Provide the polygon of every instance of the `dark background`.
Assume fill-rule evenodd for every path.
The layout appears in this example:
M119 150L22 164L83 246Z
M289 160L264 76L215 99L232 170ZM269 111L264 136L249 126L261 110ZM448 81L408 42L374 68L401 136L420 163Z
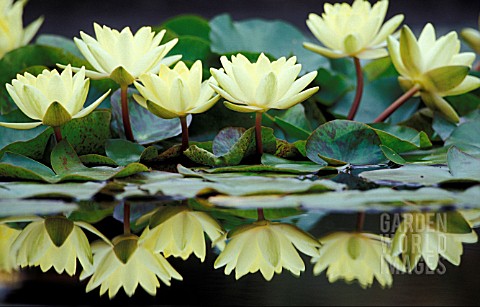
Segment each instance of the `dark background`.
M305 22L311 12L319 14L323 13L323 5L326 1L320 0L134 0L92 0L70 1L48 0L30 0L26 6L24 14L27 23L42 15L46 18L39 33L59 34L69 37L78 36L80 30L89 33L93 32L93 22L107 25L114 28L122 28L126 26L136 29L144 25L158 25L167 19L179 14L197 14L208 19L222 13L230 13L235 21L250 18L280 19L290 22L303 31L308 32ZM427 21L433 23L441 34L451 30L460 30L464 27L478 27L478 18L480 11L480 1L476 0L391 0L386 18L402 13L406 16L404 22L414 29L421 29ZM332 3L346 1L327 1Z

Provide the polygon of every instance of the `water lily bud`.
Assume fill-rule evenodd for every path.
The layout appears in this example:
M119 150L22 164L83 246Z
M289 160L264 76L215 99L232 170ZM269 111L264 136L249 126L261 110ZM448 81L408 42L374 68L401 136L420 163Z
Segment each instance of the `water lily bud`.
M479 28L480 30L480 16L479 14L478 25L478 29L469 28L465 28L460 32L461 36L468 45L478 54L480 54L480 33Z
M388 0L383 0L379 1L372 6L368 1L362 0L355 0L351 6L346 3L337 3L333 4L327 3L324 6L324 12L321 17L317 14L311 13L306 23L308 27L314 35L324 46L324 47L308 42L304 43L304 47L329 58L356 57L360 59L374 59L384 57L388 55L386 48L386 37L393 33L403 20L404 16L400 14L383 23L388 7Z
M38 18L25 28L23 28L23 20L22 22L23 9L27 1L23 0L13 2L13 0L0 0L0 18L1 22L0 31L0 58L2 58L7 52L28 44L35 35L43 22L43 17Z
M73 76L72 69L69 64L60 75L56 70L49 71L45 70L39 75L35 77L27 72L23 75L18 75L11 83L6 85L7 90L10 95L18 107L27 117L38 121L26 123L14 123L0 122L0 126L16 129L32 129L42 124L55 127L61 126L72 119L84 117L92 112L104 99L109 94L110 90L104 94L94 102L87 107L83 108L89 89L89 79L85 77L85 68L83 67Z
M314 87L307 90L303 90L313 81L318 72L311 72L298 79L297 78L301 70L301 64L296 64L296 57L291 57L288 60L284 57L272 62L262 53L259 57L256 63L252 63L244 56L241 53L231 57L231 62L224 55L220 59L224 69L211 69L212 75L218 84L214 83L210 83L211 87L225 99L225 106L235 111L242 112L265 112L271 109L287 109L305 100L318 91L318 87Z
M167 66L162 64L158 74L150 73L141 75L134 84L141 95L134 94L134 98L140 105L159 117L168 119L185 116L189 114L195 114L204 112L211 108L218 100L221 96L215 95L215 91L209 86L209 82L214 82L213 78L207 80L202 83L202 61L196 61L189 70L184 62L179 61L172 70Z
M468 75L469 70L475 58L475 54L470 52L459 53L460 49L460 42L457 37L457 33L453 31L437 39L434 27L427 23L417 40L411 30L406 26L402 28L399 41L392 36L388 37L388 46L394 66L400 75L399 82L403 89L408 90L414 86L418 87L420 96L427 107L433 110L437 110L446 116L451 122L459 122L459 116L452 107L443 97L463 94L480 87L480 78Z
M305 266L296 249L308 255L313 257L318 255L319 242L310 235L293 225L282 223L276 223L264 220L253 223L236 229L228 234L229 240L225 248L219 255L214 264L215 269L225 266L225 274L229 275L235 268L235 278L237 279L249 273L253 273L260 271L264 278L269 281L273 278L274 273L281 274L283 267L297 276L305 270Z
M86 75L93 79L97 79L110 78L122 86L131 84L141 75L145 73L158 73L162 63L168 66L178 61L182 56L178 56L165 57L168 52L174 47L178 40L176 38L164 44L160 44L166 31L165 29L156 34L152 31L151 27L142 27L133 35L129 27L127 27L120 31L94 23L94 28L96 39L83 32L80 32L81 39L74 38L75 43L88 62L92 65L95 70L86 70ZM80 68L72 68L76 71ZM57 63L61 67L65 66Z

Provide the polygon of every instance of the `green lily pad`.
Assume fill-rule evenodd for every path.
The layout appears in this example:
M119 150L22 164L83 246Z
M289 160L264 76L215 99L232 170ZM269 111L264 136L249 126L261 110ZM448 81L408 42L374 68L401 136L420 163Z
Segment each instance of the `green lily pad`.
M214 139L214 143L212 147L223 152L227 150L226 146L232 146L225 154L217 156L215 153L212 153L195 145L189 147L183 154L194 162L205 165L214 166L219 166L238 165L245 158L256 154L255 131L254 127L247 130L237 139L238 135L238 129L234 128L236 132L228 133L227 129ZM269 153L274 153L276 149L276 141L271 128L262 127L262 140L264 152ZM235 142L228 140L230 138L238 140Z
M469 154L476 156L480 156L480 142L478 137L478 133L480 130L480 121L469 121L462 124L457 127L446 140L444 146L448 147L455 146L459 149Z
M479 206L472 196L480 196L479 192L473 193L469 191L469 194L450 192L442 189L434 188L422 188L414 191L406 190L399 191L388 188L380 188L365 191L353 190L283 196L277 195L245 196L239 197L222 195L209 197L208 201L214 205L222 207L235 208L272 208L299 207L306 210L318 210L332 212L355 212L360 211L373 212L406 211L424 209L430 209L437 210L445 206L450 207L455 204L458 208L466 207Z
M67 203L62 201L52 200L22 200L17 199L13 201L11 200L0 200L0 217L24 216L29 215L44 215L60 213L69 212L73 211L77 208L77 204Z
M143 145L152 143L174 137L181 134L181 126L178 118L168 119L159 118L149 111L141 106L133 99L132 95L139 92L133 89L128 89L128 104L132 131L136 142ZM121 138L125 138L121 108L120 89L112 94L111 98L112 116L112 128ZM187 124L189 125L191 121L191 114L187 118Z
M186 35L200 38L208 42L209 41L210 27L208 21L202 17L195 15L187 14L176 16L165 21L159 28L164 28L169 30L180 36L184 36ZM177 53L172 52L173 55Z
M60 48L81 59L85 59L81 53L72 39L63 36L51 34L42 34L37 37L36 42L37 45L40 45L53 47Z
M52 129L45 126L40 126L33 129L21 130L12 129L4 127L0 127L0 135L2 136L0 139L0 157L7 151L27 156L33 159L38 159L42 158L50 136L53 132ZM30 120L19 110L15 110L6 115L0 115L0 121L13 122L29 122Z
M276 58L287 57L293 55L297 56L298 62L302 64L302 72L313 71L318 70L318 68L328 66L328 62L325 58L303 48L302 43L310 40L299 30L290 24L282 21L271 21L255 19L233 22L230 16L226 14L222 14L210 20L210 26L211 30L210 34L211 46L212 51L219 54L223 54L243 51L268 53Z
M105 183L97 182L73 183L51 184L32 183L10 182L0 183L1 199L21 199L28 198L51 197L49 198L58 197L67 197L76 200L86 200L90 199L102 189L105 185Z
M368 82L364 85L364 89L361 102L357 113L355 117L355 121L368 123L371 122L380 115L380 113L399 97L403 94L396 77L387 77ZM394 123L398 123L411 117L418 108L419 102L419 98L412 98L403 105L389 117L388 122ZM354 99L355 92L354 88L345 94L329 111L338 117L346 117L351 107L351 105Z
M103 154L105 151L105 141L111 138L110 124L111 118L111 113L107 110L96 110L87 116L82 118L72 120L64 125L61 129L63 137L68 140L78 155L91 154Z
M128 176L140 172L148 171L147 167L139 163L132 163L125 167L112 168L108 167L102 167L88 168L84 166L70 144L65 140L63 140L55 146L51 154L51 162L53 170L46 166L32 159L17 154L9 153L5 153L2 159L0 159L0 177L29 180L42 181L53 183L57 183L61 181L103 181L114 177L116 178Z
M111 113L107 110L96 110L87 116L82 118L72 120L64 125L61 129L63 137L69 141L79 155L90 154L100 154L105 152L104 145L106 140L111 138L110 125ZM45 126L40 126L30 130L18 130L0 127L0 132L3 136L0 140L0 156L6 151L14 153L38 160L43 158L46 147L50 138L53 133L53 129ZM10 122L22 122L25 117L18 109L9 114L10 116L6 116Z
M363 172L359 174L360 177L377 183L383 185L389 185L393 183L415 184L428 186L433 185L452 179L453 177L450 173L447 166L438 166L418 165L408 164L399 168L368 171Z
M400 153L421 149L428 148L432 146L432 144L424 131L419 132L412 128L404 126L392 125L381 123L378 124L373 124L369 125L374 128L382 143L382 145L386 146L394 150L395 152Z
M371 164L377 164L385 161L385 157L382 152L379 146L381 142L374 129L364 124L352 121L340 120L335 120L326 123L317 128L308 139L306 145L306 152L309 159L321 165L326 165L324 157L333 160L345 163L362 165Z
M304 107L302 104L298 104L286 110L271 110L263 114L263 124L270 120L272 126L273 127L278 138L279 132L282 132L280 137L281 137L290 142L294 142L300 140L306 140L309 136L312 131L310 124L306 116Z
M480 181L480 159L467 154L463 152L453 145L448 151L447 155L447 159L448 165L450 172L455 178L470 179Z
M92 224L100 221L107 217L112 216L114 209L114 207L118 204L115 202L102 203L91 201L82 201L78 203L78 207L68 215L68 219L74 221L81 221Z
M387 159L399 165L403 165L406 164L406 160L401 157L398 153L389 147L388 147L384 145L380 145L380 147L383 153Z
M145 147L139 144L131 142L126 140L120 139L111 139L106 141L105 148L106 153L108 157L115 161L119 165L127 165L133 162L139 162L142 154L145 150Z
M316 77L314 81L314 84L319 86L321 90L317 92L314 96L315 99L322 104L329 107L334 105L338 101L349 91L352 90L352 81L346 76L333 70L329 70L324 68L320 68Z

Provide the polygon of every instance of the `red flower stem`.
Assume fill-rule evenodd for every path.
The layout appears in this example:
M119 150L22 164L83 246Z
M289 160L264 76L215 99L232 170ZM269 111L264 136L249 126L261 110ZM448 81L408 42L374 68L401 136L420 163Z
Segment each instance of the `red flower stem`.
M347 117L348 120L353 120L358 110L361 100L363 92L364 83L362 69L360 62L360 61L357 57L353 57L354 62L355 66L357 82L356 88L356 92L355 97L350 110Z
M121 85L121 102L122 118L124 129L125 135L128 141L134 142L134 138L131 126L129 114L128 101L127 97L128 89L128 85Z
M57 143L58 143L63 139L60 126L55 126L54 128L53 126L55 136Z
M258 213L257 221L261 221L265 220L264 212L263 208L257 208L257 215Z
M257 154L262 157L263 153L262 134L262 112L258 112L256 113L255 130L255 134L256 144Z
M365 212L361 212L357 213L357 232L361 232L363 229L363 227L365 219Z
M124 203L124 205L123 226L124 234L129 234L131 233L130 226L130 205L126 203Z
M181 150L182 152L188 149L189 147L189 135L187 121L186 116L182 116L179 118L180 120L182 132L182 141Z
M401 106L410 98L420 90L420 86L416 85L406 92L395 101L377 117L374 121L374 123L377 123L382 122L386 119L395 111Z

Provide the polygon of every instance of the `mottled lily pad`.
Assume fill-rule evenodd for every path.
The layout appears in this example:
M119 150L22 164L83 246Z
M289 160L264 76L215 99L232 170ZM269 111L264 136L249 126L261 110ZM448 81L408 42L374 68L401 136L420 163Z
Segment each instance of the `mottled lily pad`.
M54 147L51 156L51 162L53 170L46 166L32 159L17 154L9 153L5 153L2 159L0 159L0 176L8 178L17 179L41 181L52 183L57 183L61 181L101 181L116 177L122 177L129 176L136 173L148 171L147 167L139 163L132 163L125 167L112 168L110 167L100 167L88 168L82 164L80 160L70 144L67 141L63 140Z

